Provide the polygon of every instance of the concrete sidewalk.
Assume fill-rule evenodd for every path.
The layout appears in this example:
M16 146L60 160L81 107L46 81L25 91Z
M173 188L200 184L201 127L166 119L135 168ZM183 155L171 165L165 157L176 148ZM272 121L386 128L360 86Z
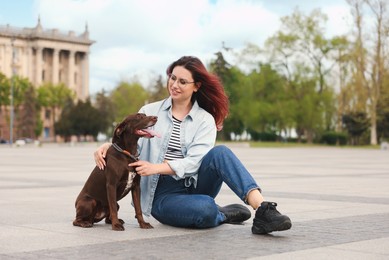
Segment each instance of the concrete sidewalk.
M364 149L328 148L254 148L234 145L230 147L243 162L261 186L266 200L278 202L278 210L290 217L293 223L292 230L264 235L251 235L252 218L242 225L223 225L216 228L204 230L181 229L162 225L152 218L148 219L155 228L151 230L141 230L135 219L129 195L120 202L119 216L126 221L124 233L112 231L110 226L100 222L88 230L72 226L75 214L74 201L94 166L92 154L99 144L79 144L73 147L66 145L46 144L41 147L28 146L18 147L0 146L0 259L389 259L389 151ZM217 199L218 204L242 203L228 188L224 185Z

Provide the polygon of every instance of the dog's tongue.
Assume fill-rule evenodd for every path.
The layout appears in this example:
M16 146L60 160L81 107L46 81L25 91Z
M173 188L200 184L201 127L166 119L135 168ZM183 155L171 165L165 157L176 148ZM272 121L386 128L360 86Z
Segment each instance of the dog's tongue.
M148 133L152 136L155 136L159 138L161 137L161 135L152 129L151 128L147 128L142 130Z

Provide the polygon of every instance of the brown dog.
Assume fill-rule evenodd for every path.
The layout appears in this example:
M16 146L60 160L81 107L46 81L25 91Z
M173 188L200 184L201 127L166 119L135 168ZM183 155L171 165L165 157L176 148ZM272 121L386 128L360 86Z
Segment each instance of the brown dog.
M111 223L113 230L124 231L124 221L118 218L118 214L119 206L117 202L124 197L131 191L137 220L141 228L153 228L149 223L144 222L140 204L140 175L136 174L135 169L127 165L137 160L135 156L137 152L137 142L140 137L151 138L156 134L148 128L154 125L157 121L157 117L138 113L127 117L115 128L112 141L113 145L108 149L106 157L106 166L104 170L101 170L96 166L90 175L75 202L76 212L76 217L73 223L74 226L89 227L105 218L106 223Z

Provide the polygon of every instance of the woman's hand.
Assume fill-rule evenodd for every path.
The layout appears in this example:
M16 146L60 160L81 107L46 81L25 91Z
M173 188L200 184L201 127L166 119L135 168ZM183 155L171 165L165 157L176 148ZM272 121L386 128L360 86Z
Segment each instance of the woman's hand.
M106 163L105 159L107 151L111 145L111 143L103 143L94 153L94 159L97 166L100 170L103 170L106 165Z
M147 161L137 161L133 163L131 163L127 166L134 167L137 173L138 174L142 176L149 176L155 174L164 174L173 175L174 173L168 164L169 163L153 164Z

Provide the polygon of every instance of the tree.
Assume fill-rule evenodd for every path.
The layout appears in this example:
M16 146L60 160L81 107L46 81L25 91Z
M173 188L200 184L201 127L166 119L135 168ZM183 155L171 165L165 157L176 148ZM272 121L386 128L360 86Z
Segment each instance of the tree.
M79 112L74 109L75 106L73 101L74 100L69 97L65 100L61 113L59 120L55 123L55 134L63 137L65 141L65 142L69 142L72 135L75 135L75 132L73 128L74 123L72 118L72 114Z
M17 135L21 137L27 136L32 138L34 137L35 117L35 109L37 105L36 100L34 94L34 90L32 85L27 78L23 78L19 76L14 76L11 80L13 87L13 103L14 107L15 123L19 126L17 130L18 130ZM27 107L23 107L23 105L27 105ZM25 122L22 120L28 120ZM26 113L28 114L26 117ZM31 103L27 102L33 102Z
M287 96L284 79L272 68L270 64L259 64L258 73L257 71L253 71L247 76L246 87L244 95L246 97L240 100L239 106L241 113L240 115L245 125L251 134L259 132L276 133L280 134L283 129L292 121L286 116L290 110L290 108L287 103Z
M308 142L313 142L314 137L324 130L332 127L333 122L332 118L335 111L334 92L328 85L326 79L333 67L335 63L331 61L331 55L336 49L337 41L325 38L323 25L326 21L327 17L319 10L312 11L310 15L306 16L296 9L292 15L281 18L281 29L265 42L265 48L269 54L269 61L274 64L284 76L287 83L284 91L288 96L294 100L286 103L290 109L288 115L284 116L286 118L292 114L291 111L295 111L295 126L300 140L303 134L305 134ZM293 125L290 120L287 125Z
M240 134L248 128L244 124L243 119L240 112L240 101L245 93L245 84L246 76L239 68L235 67L230 67L228 77L224 77L223 84L226 92L229 98L230 105L229 114L224 123L223 129L218 136L220 139L227 140L231 140L231 133Z
M327 21L327 16L318 9L313 10L307 17L297 9L290 16L286 16L281 18L282 25L281 30L278 34L278 40L287 41L280 46L288 46L288 50L290 49L296 51L293 57L301 62L308 61L312 67L312 72L315 73L318 78L318 92L321 93L326 87L326 82L325 78L331 71L333 64L327 65L330 60L329 57L330 52L334 50L334 46L332 46L333 40L324 38L325 32L323 24Z
M10 90L11 90L10 86L10 82L8 78L2 73L0 71L0 117L4 118L7 125L8 124L9 126L10 118L8 111L8 108L10 104Z
M386 86L382 91L381 96L381 97L377 106L377 135L380 141L389 141L389 87L387 81L388 83L389 72L387 69L386 72L385 78Z
M141 84L137 82L130 83L122 81L111 93L110 97L114 105L115 117L115 122L120 122L128 115L133 113L137 113L139 111L140 107L144 105L148 99L148 94Z
M40 135L42 129L40 127L40 111L34 87L30 84L24 93L23 103L22 103L21 107L24 108L19 110L18 123L18 128L19 136L23 137L27 137L35 139L36 137Z
M56 112L61 110L65 103L68 98L74 98L76 93L70 89L62 83L56 84L49 83L45 83L38 88L38 99L41 106L45 108L50 109L51 113L51 120L54 127L54 134L55 132L55 122L57 121L57 117Z
M10 98L9 100L10 94L10 81L4 74L0 72L0 114L10 103Z
M339 92L337 96L337 109L336 126L335 128L337 132L343 132L342 115L350 112L351 108L350 107L353 93L350 89L349 81L351 69L351 44L346 36L335 36L332 40L332 44L336 51L333 56L333 58L337 64L337 75L339 88Z
M72 99L68 98L62 111L60 119L56 123L56 134L64 137L65 141L69 141L72 135L78 136L79 141L82 137L91 136L96 139L98 133L102 131L102 126L100 118L100 114L98 110L92 106L89 98L85 101L79 100L76 105L74 105Z
M222 51L215 52L216 59L212 60L208 66L210 71L211 72L218 76L224 87L227 95L229 98L230 104L232 104L236 101L238 97L234 94L234 90L239 89L239 85L234 83L237 82L233 78L231 70L231 66L225 59ZM239 133L244 130L240 129L242 125L240 120L234 116L236 115L230 112L235 110L230 105L229 110L229 114L227 118L224 123L223 128L218 134L218 138L222 140L230 140L230 133L232 132Z
M111 136L113 129L113 123L115 119L114 110L114 105L112 101L103 89L102 91L96 94L95 101L95 106L98 111L99 111L100 117L101 129L102 133L107 134L105 135Z
M349 134L352 137L351 142L354 146L360 144L360 140L359 140L362 135L368 128L369 124L369 120L365 112L352 112L343 116L343 123Z
M98 110L92 106L89 98L85 102L80 100L78 101L77 105L73 107L72 113L70 115L70 120L72 124L73 134L79 137L84 136L84 137L89 136L93 136L95 140L98 134L98 133L102 131L102 127L100 114Z
M148 102L153 102L161 100L167 98L168 94L166 82L163 82L162 77L163 76L159 75L157 80L156 80L155 84L151 86L151 88Z
M384 43L388 40L388 28L385 21L387 18L387 1L381 0L346 0L351 7L351 11L356 29L355 33L353 61L355 66L353 78L355 94L359 96L357 106L354 111L363 111L367 110L370 118L370 144L377 144L377 109L381 97L381 93L387 84L385 81L385 66L388 62L385 52L386 47ZM367 24L364 20L364 13L366 5L375 22L373 29L366 28Z
M289 95L295 102L290 105L292 110L294 107L294 118L296 130L298 137L298 142L302 141L302 136L306 137L308 143L312 143L316 134L317 133L323 131L324 119L324 114L325 102L323 102L323 93L319 93L316 89L317 78L313 78L309 68L301 64L296 64L295 72L293 76L292 83L290 84Z

